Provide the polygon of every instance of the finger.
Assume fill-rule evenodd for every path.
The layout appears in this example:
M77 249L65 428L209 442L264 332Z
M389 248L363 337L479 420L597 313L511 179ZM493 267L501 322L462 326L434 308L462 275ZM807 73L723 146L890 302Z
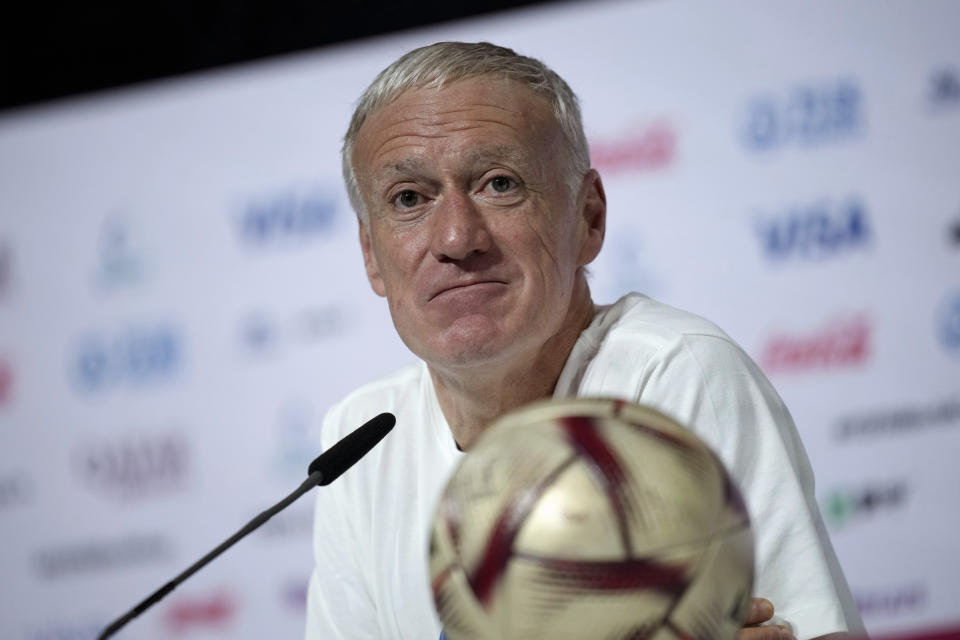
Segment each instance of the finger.
M752 598L750 606L746 617L744 621L744 625L750 625L762 623L770 619L774 613L774 608L771 602L764 598Z
M767 626L763 626L745 627L738 631L737 640L795 640L791 631L785 627L772 625Z

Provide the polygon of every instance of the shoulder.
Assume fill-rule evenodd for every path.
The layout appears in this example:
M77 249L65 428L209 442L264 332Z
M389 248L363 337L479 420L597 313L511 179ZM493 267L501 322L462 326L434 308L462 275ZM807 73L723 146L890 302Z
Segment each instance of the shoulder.
M641 294L633 293L623 297L614 304L600 308L596 318L587 331L592 333L599 339L605 340L628 341L642 345L652 350L658 350L678 343L685 339L712 338L734 344L729 336L715 324L700 316L654 300Z
M704 370L716 371L718 367L749 367L750 360L738 345L715 324L697 315L653 300L641 294L628 294L612 305L600 307L593 322L583 333L568 361L563 389L570 393L577 389L579 394L605 392L632 398L655 377L679 375L687 384L693 379L702 379Z
M657 302L638 294L629 294L610 307L602 307L590 328L592 340L571 369L570 394L615 396L653 406L715 442L741 436L759 423L758 414L770 414L774 423L792 424L780 398L761 370L743 349L715 324L697 315Z

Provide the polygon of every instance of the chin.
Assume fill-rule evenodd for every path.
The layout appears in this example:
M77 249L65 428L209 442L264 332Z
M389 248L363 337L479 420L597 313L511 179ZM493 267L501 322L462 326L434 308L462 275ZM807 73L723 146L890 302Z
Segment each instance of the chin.
M411 347L412 351L430 364L453 367L478 365L493 362L508 354L519 341L515 338L509 341L504 337L508 334L500 328L495 329L484 322L484 326L452 327L429 337L423 344L423 348L418 350Z

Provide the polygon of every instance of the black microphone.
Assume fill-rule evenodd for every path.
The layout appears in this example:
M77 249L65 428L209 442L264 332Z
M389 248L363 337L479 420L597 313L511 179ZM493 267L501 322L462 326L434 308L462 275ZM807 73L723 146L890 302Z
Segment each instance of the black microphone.
M97 640L104 640L114 634L134 618L159 601L180 584L227 549L260 526L316 485L324 486L330 484L371 450L395 426L395 415L388 413L381 413L346 436L312 462L308 469L308 478L292 493L272 507L261 513L236 533L111 624L99 635Z
M311 477L315 472L320 472L322 477L317 483L321 486L325 486L331 483L354 464L380 441L393 427L396 421L395 416L389 413L381 413L360 427L343 438L335 445L318 457L309 465L308 473Z

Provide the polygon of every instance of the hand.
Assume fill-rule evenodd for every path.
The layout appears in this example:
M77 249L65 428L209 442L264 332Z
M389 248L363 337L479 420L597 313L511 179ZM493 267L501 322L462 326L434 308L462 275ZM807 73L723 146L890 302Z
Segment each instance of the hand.
M774 607L769 600L762 598L752 598L750 608L744 622L744 628L737 633L737 640L793 640L793 635L790 629L786 627L775 625L760 626L760 624L771 619L774 613Z

